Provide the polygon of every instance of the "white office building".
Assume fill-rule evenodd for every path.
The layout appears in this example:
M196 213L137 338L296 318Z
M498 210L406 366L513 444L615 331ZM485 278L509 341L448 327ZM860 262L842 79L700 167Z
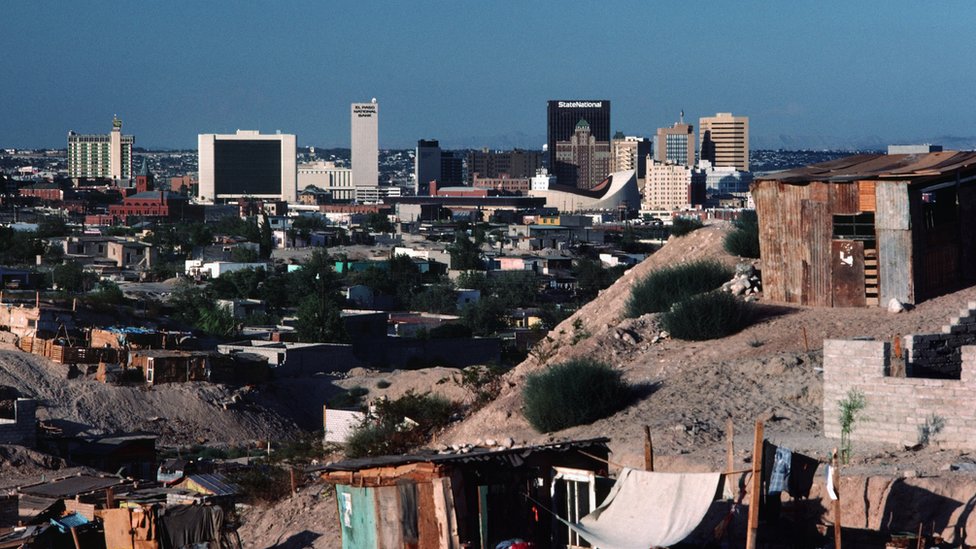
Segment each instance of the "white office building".
M309 187L313 186L321 190L331 192L333 200L342 201L353 201L356 196L356 190L352 182L352 169L336 166L335 162L325 161L319 161L300 165L298 169L298 190L304 190Z
M369 103L352 103L351 108L351 163L353 186L358 187L378 187L379 183L378 154L378 104L375 98Z
M295 134L262 134L254 130L239 130L234 134L202 134L198 135L199 179L198 200L210 202L233 200L242 197L250 197L275 200L282 200L292 203L297 201L297 169L296 138Z

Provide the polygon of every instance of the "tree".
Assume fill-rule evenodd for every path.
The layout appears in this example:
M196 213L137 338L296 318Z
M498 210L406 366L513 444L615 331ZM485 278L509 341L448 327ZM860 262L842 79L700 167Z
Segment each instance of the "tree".
M341 317L341 311L336 297L332 295L327 295L323 289L319 295L313 294L306 295L299 305L297 310L299 339L304 342L342 342L348 339Z
M481 256L481 252L479 248L464 232L457 231L454 243L448 246L447 249L451 257L451 268L457 270L483 270L484 266Z
M370 232L389 233L394 231L394 227L386 215L376 212L367 215L364 224Z
M94 284L95 278L93 274L85 272L81 264L71 261L69 261L57 266L52 270L52 282L56 285L59 290L66 292L79 292L86 291Z
M411 303L411 308L417 311L445 314L452 314L457 312L457 296L455 293L453 285L449 282L434 284L427 286L418 293L413 296Z
M462 323L468 327L475 335L484 336L489 336L505 328L507 325L505 321L505 308L501 305L497 299L483 296L477 303L470 304L463 309L462 316Z
M68 236L71 232L66 223L62 218L55 216L44 216L38 224L37 236L42 239L53 237Z
M266 213L262 217L262 221L260 229L259 244L259 253L261 258L266 259L270 258L274 245L273 235L269 220L268 219Z

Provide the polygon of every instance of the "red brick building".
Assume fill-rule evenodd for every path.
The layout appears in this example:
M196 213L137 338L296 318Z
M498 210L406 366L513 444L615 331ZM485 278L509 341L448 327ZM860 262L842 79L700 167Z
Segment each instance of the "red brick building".
M25 187L19 189L19 195L23 197L32 197L48 201L62 201L64 198L64 190L54 183L39 183Z
M109 214L127 223L128 217L145 217L166 218L172 220L188 219L193 220L203 220L203 206L190 204L187 197L168 191L147 191L134 194L123 199L123 203L109 206Z

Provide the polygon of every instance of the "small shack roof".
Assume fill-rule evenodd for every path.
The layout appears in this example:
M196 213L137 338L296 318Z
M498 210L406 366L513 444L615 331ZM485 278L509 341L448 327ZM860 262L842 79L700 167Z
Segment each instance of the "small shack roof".
M923 154L865 154L855 155L827 162L809 165L756 178L757 182L766 181L777 181L793 184L801 184L817 181L844 183L862 180L895 179L913 180L943 176L968 168L976 169L976 152L943 151Z
M211 474L194 474L186 476L184 481L177 486L188 489L194 492L200 493L204 493L215 496L232 496L237 494L241 491L237 486L224 476L218 473Z
M20 492L32 495L53 498L70 498L80 495L89 493L124 484L123 480L116 477L97 477L85 475L80 475L20 488Z
M524 459L536 453L547 451L565 451L590 448L600 448L606 450L610 439L605 437L590 439L560 442L542 445L518 447L507 449L473 448L464 453L441 453L431 452L403 455L382 456L345 460L328 464L311 470L324 472L335 471L353 472L365 469L405 465L415 463L430 463L439 464L462 463L497 460L517 465Z

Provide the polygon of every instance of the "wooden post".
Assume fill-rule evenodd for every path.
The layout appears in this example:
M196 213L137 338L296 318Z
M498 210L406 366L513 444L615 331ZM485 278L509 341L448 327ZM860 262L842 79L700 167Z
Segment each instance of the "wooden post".
M726 424L727 452L727 472L731 473L734 469L734 423L732 419L728 417ZM726 477L726 482L732 482L731 477Z
M842 539L841 534L842 530L840 492L838 467L839 463L838 458L838 450L834 448L832 454L832 478L834 489L837 499L833 502L835 549L840 549L842 546Z
M76 549L82 549L81 546L79 537L75 527L71 527L70 530L73 540L75 548Z
M916 545L916 549L924 549L923 538L922 539L923 531L923 526L921 522L918 527L917 540Z
M114 491L113 487L107 487L106 490L106 508L111 510L114 506Z
M752 468L751 491L749 509L746 549L756 549L758 528L761 484L763 452L764 426L763 422L760 420L756 422L755 431L754 446L752 458Z
M654 462L652 441L649 426L644 425L645 440L644 449L644 466L646 471L654 471Z
M293 467L290 467L289 469L290 479L291 493L293 496L296 492L296 484L295 471Z
M808 340L807 331L805 326L803 326L802 329L803 339L805 351L808 352L810 351Z

